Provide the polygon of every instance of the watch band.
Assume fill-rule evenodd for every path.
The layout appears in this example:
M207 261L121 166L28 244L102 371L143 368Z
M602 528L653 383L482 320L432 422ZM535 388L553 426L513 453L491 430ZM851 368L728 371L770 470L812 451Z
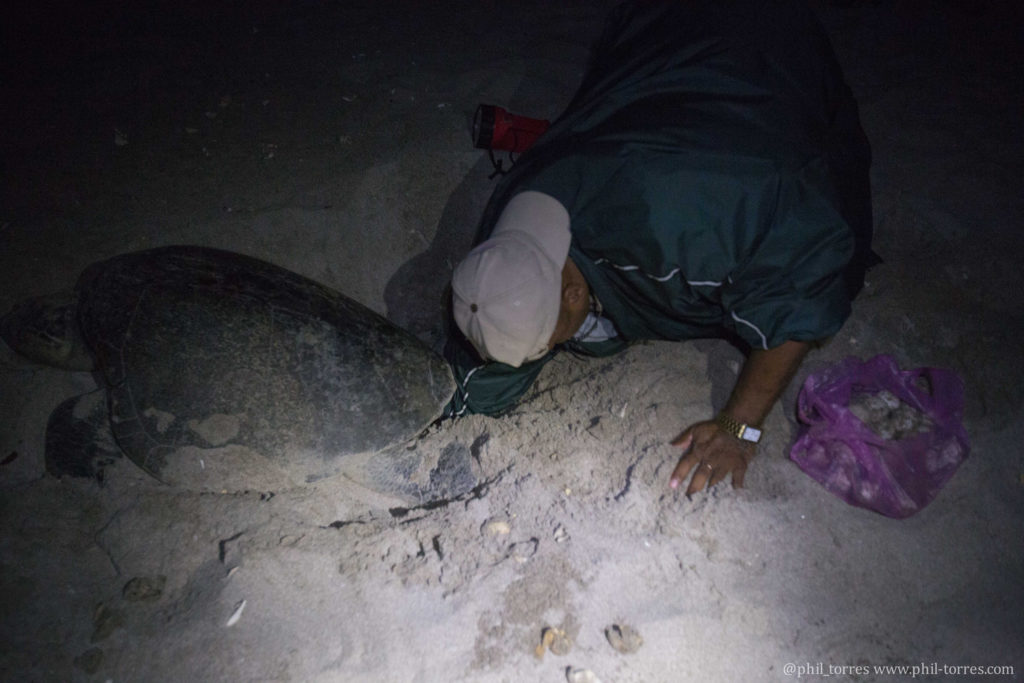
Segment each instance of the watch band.
M761 430L740 422L724 414L720 413L715 419L716 423L737 438L746 441L757 444L760 441L762 434Z

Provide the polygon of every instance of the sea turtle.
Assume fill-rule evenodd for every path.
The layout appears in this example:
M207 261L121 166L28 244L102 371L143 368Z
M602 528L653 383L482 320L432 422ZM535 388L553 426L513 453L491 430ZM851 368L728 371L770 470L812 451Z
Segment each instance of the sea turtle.
M64 401L50 416L46 440L46 467L53 475L103 476L103 468L121 452L144 470L167 484L202 490L265 490L306 483L343 473L373 489L418 502L463 493L475 485L468 449L449 447L431 464L404 445L436 419L455 386L447 363L410 334L342 294L275 265L236 253L195 246L172 246L120 255L85 268L72 293L36 298L20 304L0 320L0 335L9 346L30 359L68 369L94 371L100 390Z

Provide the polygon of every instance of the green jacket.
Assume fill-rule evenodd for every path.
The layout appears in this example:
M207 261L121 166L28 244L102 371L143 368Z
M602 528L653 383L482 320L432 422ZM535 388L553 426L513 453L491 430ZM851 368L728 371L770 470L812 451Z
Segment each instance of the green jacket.
M681 340L704 337L736 336L754 348L772 348L787 340L811 341L835 334L850 312L850 302L862 286L865 267L871 258L870 151L852 98L825 33L808 8L796 2L694 1L686 2L639 2L622 4L612 13L581 87L564 114L499 183L484 213L476 243L488 238L506 201L523 190L538 190L558 198L571 214L571 256L620 334L617 343L578 352L605 353L637 339ZM516 369L497 363L482 363L466 340L455 337L445 350L460 386L447 414L501 412L521 396L551 356Z

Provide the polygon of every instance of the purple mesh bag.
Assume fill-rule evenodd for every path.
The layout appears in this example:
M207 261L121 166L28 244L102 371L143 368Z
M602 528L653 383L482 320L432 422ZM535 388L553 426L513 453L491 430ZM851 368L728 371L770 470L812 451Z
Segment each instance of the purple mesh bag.
M870 509L890 517L905 518L919 511L933 499L969 453L968 437L962 423L964 396L963 382L953 371L935 368L922 368L902 372L891 355L879 355L867 361L852 357L807 378L798 397L799 435L790 452L790 458L806 473L834 494L850 504ZM900 438L884 438L851 410L851 397L886 396L891 401L895 398L925 418L918 428Z

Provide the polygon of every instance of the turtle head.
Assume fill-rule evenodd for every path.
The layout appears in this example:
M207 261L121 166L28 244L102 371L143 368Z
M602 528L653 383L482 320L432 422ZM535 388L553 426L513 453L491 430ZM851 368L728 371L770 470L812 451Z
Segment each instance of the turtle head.
M16 305L0 319L0 337L13 350L29 359L39 363L69 370L90 371L94 369L95 363L82 337L77 321L77 295L73 292L62 292L28 299Z

